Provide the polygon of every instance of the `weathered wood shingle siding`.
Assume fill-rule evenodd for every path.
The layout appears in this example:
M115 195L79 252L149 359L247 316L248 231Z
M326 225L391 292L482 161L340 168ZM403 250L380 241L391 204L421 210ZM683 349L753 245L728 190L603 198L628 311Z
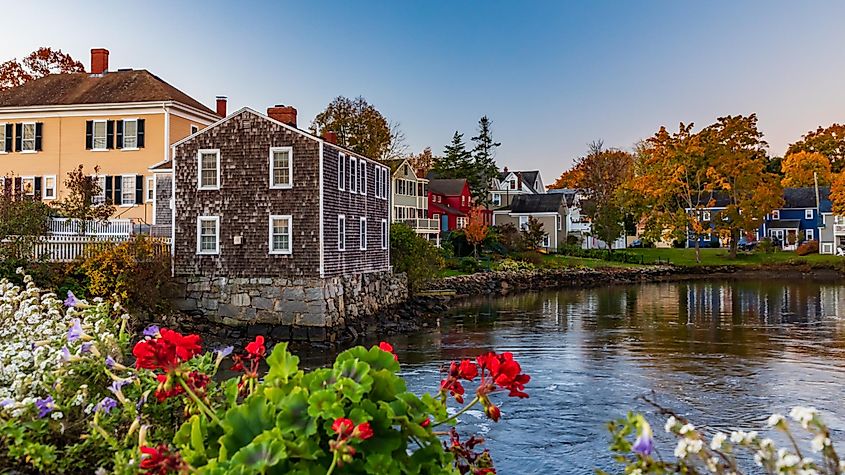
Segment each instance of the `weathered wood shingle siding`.
M237 277L296 276L319 277L319 142L244 109L239 114L176 146L175 153L176 207L174 265L176 275L196 275ZM293 189L269 189L269 153L270 147L293 147ZM220 149L220 190L197 190L197 154L200 149ZM269 215L292 215L292 255L268 254ZM220 216L220 255L196 255L197 216ZM234 244L234 236L242 236L241 245Z
M158 173L155 178L156 182L155 187L155 224L159 226L168 226L172 224L172 211L171 207L172 187L172 174Z
M324 143L324 179L323 186L324 208L324 268L326 277L362 272L383 271L389 268L388 251L381 248L381 221L386 218L389 224L389 200L376 197L375 182L375 168L382 165L367 159L366 172L366 195L362 195L356 190L355 194L349 191L349 163L347 157L346 180L344 190L338 190L338 155L342 150L328 143ZM346 215L346 246L344 251L338 251L338 214ZM367 250L359 250L359 235L360 217L367 217Z

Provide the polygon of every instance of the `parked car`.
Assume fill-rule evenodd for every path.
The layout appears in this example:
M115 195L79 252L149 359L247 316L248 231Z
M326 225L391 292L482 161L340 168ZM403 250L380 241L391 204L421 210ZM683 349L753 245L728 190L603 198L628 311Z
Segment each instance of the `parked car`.
M647 240L637 239L633 241L632 241L630 245L627 247L632 248L651 248L656 247L654 243Z
M750 251L754 250L757 246L759 242L755 241L749 240L744 237L739 239L737 245L738 249L744 251Z

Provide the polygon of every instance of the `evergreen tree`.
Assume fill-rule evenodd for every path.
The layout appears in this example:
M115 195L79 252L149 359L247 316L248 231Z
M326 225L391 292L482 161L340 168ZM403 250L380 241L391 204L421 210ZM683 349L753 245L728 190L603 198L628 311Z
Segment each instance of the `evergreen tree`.
M476 203L484 204L488 204L492 180L498 176L498 167L495 161L495 154L496 148L502 144L494 141L492 137L491 122L485 114L479 121L478 128L478 135L470 139L476 143L473 152L473 172L470 185Z
M463 139L463 135L456 131L450 144L445 147L444 152L444 156L434 158L434 165L432 171L434 171L438 178L450 179L463 178L467 178L472 188L472 183L469 176L473 173L472 154L467 150Z

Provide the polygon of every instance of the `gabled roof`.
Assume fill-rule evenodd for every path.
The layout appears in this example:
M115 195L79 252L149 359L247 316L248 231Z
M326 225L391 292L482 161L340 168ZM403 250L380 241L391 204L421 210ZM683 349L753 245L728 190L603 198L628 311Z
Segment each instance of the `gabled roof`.
M63 105L128 103L174 101L208 114L217 115L213 111L198 101L146 70L122 70L98 75L92 75L88 73L75 73L53 74L30 81L20 86L0 92L0 107L17 107Z
M429 183L429 189L432 193L449 196L457 196L461 195L465 186L467 186L467 179L431 179Z
M510 207L512 213L530 213L553 212L558 212L567 196L559 192L554 194L527 194L517 195L514 199Z
M381 160L381 163L389 167L391 171L391 173L395 173L407 159L390 159L386 160Z
M816 208L816 193L814 187L803 187L801 188L784 188L783 193L784 201L784 205L782 209L795 208ZM829 199L829 187L819 187L819 198L822 203Z
M534 186L540 173L539 170L522 171L510 170L506 171L508 172L503 171L499 172L499 181L501 182L507 179L510 174L521 175L523 183L532 191L536 193L543 191L541 190L536 190Z
M435 209L432 211L436 211L442 214L445 214L459 216L466 216L465 213L457 209L442 203L431 203L431 207Z
M767 224L767 227L771 229L800 229L800 220L773 220Z

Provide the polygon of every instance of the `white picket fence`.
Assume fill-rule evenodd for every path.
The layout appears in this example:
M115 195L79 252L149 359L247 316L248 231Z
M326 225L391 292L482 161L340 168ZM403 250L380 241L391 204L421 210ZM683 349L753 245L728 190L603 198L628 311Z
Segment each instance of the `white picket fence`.
M130 236L107 236L65 235L51 236L36 237L32 245L32 257L37 260L41 260L53 262L67 262L82 258L89 257L110 247L128 240ZM170 240L162 238L154 238L156 256L169 253Z
M121 237L127 237L132 234L133 226L130 219L115 219L104 222L92 221L88 221L84 222L76 219L62 218L51 218L48 223L48 234L55 236L98 236Z

